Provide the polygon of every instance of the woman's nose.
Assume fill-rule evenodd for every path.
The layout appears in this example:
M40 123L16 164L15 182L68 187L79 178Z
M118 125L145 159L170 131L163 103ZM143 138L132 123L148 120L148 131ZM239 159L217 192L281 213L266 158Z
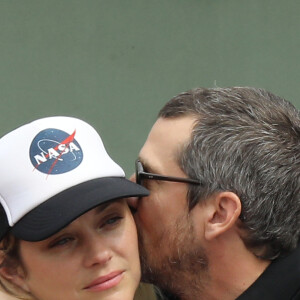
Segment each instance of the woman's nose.
M89 236L84 248L84 254L83 252L84 259L83 259L85 267L92 267L98 265L104 265L109 261L111 260L112 256L112 251L108 244L105 240L100 234L96 232L96 233L92 234L92 236Z

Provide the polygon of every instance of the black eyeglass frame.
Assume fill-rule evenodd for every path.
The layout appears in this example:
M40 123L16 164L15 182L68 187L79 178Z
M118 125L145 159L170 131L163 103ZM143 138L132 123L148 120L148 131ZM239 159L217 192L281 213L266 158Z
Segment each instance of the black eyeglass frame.
M169 176L162 175L146 172L144 170L143 165L139 159L138 158L135 162L135 163L136 183L142 185L142 179L157 180L165 181L178 182L200 185L201 183L199 180L188 178Z

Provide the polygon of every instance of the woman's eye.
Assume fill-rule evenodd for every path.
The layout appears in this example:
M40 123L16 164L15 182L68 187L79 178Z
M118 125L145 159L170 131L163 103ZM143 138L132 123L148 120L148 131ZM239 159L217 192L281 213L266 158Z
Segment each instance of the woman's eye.
M105 226L112 227L118 224L119 224L119 223L123 217L119 216L113 216L115 217L108 218L104 223L102 226L105 227Z
M62 238L57 240L50 244L50 248L58 247L66 245L75 239L70 237L64 237L66 238Z

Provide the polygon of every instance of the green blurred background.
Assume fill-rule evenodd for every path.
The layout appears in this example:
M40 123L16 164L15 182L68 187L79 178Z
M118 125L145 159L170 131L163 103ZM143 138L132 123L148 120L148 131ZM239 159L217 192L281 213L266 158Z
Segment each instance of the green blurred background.
M300 1L284 0L128 0L0 0L0 135L35 118L52 115L70 115L79 117L91 123L101 134L111 156L121 164L128 175L133 171L133 163L160 108L169 98L183 91L199 86L205 87L222 86L249 86L262 87L288 99L299 108L300 104L299 66L300 46L299 25Z
M121 164L129 176L133 169L134 161L152 125L161 106L174 95L194 87L252 86L265 88L289 100L300 108L299 66L300 46L299 25L300 1L293 0L124 0L0 0L0 135L36 118L52 115L69 115L81 118L92 124L101 134L107 149L113 158Z

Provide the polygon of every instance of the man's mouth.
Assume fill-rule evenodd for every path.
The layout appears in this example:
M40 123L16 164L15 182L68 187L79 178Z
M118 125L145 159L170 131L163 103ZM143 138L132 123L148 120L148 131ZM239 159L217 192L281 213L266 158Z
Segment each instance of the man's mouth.
M134 215L137 211L137 209L132 207L129 207L132 214Z

